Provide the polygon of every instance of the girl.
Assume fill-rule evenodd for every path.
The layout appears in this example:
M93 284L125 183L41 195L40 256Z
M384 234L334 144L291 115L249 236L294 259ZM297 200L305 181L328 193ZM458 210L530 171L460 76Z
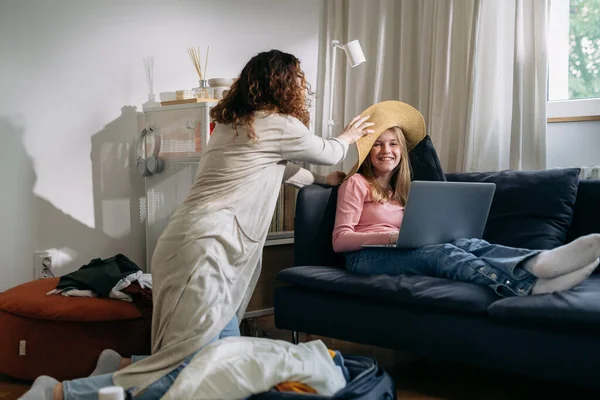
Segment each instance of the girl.
M115 385L123 386L137 399L159 399L166 393L181 371L198 351L212 341L226 336L239 335L238 320L243 315L259 275L258 264L282 182L298 187L315 182L336 186L344 175L338 171L326 177L318 176L289 162L294 161L334 166L345 158L349 145L371 131L368 117L356 117L337 138L326 140L311 134L307 128L309 115L306 99L308 86L298 59L292 55L275 50L258 54L249 61L225 98L210 111L216 126L199 163L196 180L187 198L172 215L156 246L151 263L153 288L152 356L124 360L115 352L104 352L92 377L59 383L47 376L37 380L25 398L96 399L100 388ZM113 373L119 366L125 368Z
M334 251L344 253L348 271L359 274L385 274L389 275L416 274L433 276L489 286L502 296L537 294L568 290L584 281L598 265L600 254L600 234L591 234L552 250L543 251L513 248L488 243L484 240L464 238L450 243L431 245L416 249L362 248L363 244L394 244L397 239L409 190L411 178L408 153L425 135L423 117L413 108L406 104L398 102L384 102L374 106L366 111L376 123L373 133L358 140L359 162L339 188L333 240Z

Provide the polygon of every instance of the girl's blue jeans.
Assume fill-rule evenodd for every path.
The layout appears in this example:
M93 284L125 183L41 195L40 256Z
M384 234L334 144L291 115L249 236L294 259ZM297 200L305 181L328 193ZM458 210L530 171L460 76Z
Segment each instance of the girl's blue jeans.
M506 297L528 295L538 278L521 267L523 263L542 251L515 248L492 244L480 239L460 239L450 243L424 246L416 249L378 248L365 248L358 251L345 253L346 267L350 272L368 275L424 275L461 281L491 287L498 295Z
M98 393L101 388L115 385L112 378L113 373L106 374L63 382L63 396L64 400L94 400L98 399ZM137 400L145 400L160 399L167 392L174 382L183 368L187 366L196 353L187 357L181 365L152 384L134 399ZM215 340L233 336L240 336L239 324L236 315L232 319ZM149 356L132 356L132 362L136 362ZM131 392L130 388L125 388L127 393Z

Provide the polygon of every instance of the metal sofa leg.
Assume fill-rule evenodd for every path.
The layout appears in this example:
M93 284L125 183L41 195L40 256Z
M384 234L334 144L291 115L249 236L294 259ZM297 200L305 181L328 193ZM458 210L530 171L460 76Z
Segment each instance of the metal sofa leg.
M292 331L292 342L293 344L297 344L299 343L298 336L298 332L296 331Z

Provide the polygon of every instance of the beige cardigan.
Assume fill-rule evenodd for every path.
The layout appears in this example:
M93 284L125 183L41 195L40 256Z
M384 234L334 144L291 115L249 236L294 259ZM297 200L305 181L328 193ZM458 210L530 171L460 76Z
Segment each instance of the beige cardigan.
M232 127L218 124L201 158L195 182L187 198L174 213L158 241L151 263L153 286L152 356L115 373L114 384L129 388L136 387L140 391L177 367L187 357L211 341L237 313L239 319L243 315L260 273L258 265L282 182L298 187L315 182L324 183L323 178L297 166L289 161L326 165L335 165L345 158L348 148L347 142L337 139L326 140L311 134L299 120L288 116L258 112L253 126L259 138L256 143L249 139L242 128L237 138Z

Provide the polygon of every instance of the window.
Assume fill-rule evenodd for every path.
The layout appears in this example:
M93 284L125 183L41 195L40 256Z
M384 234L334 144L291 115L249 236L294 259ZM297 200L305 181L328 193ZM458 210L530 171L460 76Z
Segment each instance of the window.
M550 5L549 34L548 39L549 79L548 98L550 102L556 101L594 99L600 98L600 0L551 0ZM587 115L591 114L600 115L599 100L590 102L576 102L585 105Z

